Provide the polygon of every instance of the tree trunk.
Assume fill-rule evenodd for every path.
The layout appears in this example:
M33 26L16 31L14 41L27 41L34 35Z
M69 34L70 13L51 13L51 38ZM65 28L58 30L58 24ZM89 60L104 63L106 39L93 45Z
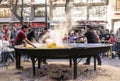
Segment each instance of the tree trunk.
M65 6L65 10L66 14L69 13L69 6L70 0L66 0Z
M21 23L22 26L24 22L23 19L23 0L22 0L21 11L21 19L20 21Z
M14 0L16 1L14 5L13 3L12 6L11 10L15 17L20 21L20 22L22 26L24 22L23 21L23 6L24 8L23 4L23 0L21 0L21 12L20 17L17 12L18 7L17 9L18 4L18 0ZM11 3L10 4L11 6Z

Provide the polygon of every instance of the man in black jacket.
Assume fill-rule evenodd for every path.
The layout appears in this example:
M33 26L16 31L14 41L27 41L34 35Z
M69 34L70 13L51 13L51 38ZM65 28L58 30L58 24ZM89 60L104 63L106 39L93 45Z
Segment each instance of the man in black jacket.
M84 35L87 39L87 42L90 43L99 43L99 38L98 38L96 33L95 33L93 29L90 25L86 25L85 28L87 31ZM86 62L86 63L83 64L85 65L89 65L90 63L90 61L91 57L87 57ZM98 65L101 65L101 59L98 53L97 57Z
M29 27L30 27L28 32L27 37L29 41L33 42L33 41L35 38L35 32L33 28L31 28L30 24Z

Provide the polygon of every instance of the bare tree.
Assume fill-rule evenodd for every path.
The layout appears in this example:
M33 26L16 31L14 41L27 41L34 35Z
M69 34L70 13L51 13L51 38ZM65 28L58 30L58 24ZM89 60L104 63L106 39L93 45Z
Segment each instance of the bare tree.
M23 25L24 22L23 22L23 0L21 0L21 6L20 7L21 8L21 12L20 15L18 15L17 10L18 9L18 0L14 0L14 1L13 0L10 0L9 4L11 6L11 11L12 11L12 13L15 15L16 18L20 21L21 25ZM15 2L14 2L15 1Z
M23 0L21 0L21 8L20 6L21 10L21 15L19 16L17 12L18 6L18 0L8 0L8 4L10 7L12 12L20 22L23 26ZM0 0L0 5L1 3L1 2L4 0Z
M72 0L66 0L65 6L65 10L67 23L67 28L69 31L72 27L72 25L71 22L72 24L71 17L71 8L70 1Z
M70 0L66 0L65 6L65 10L66 14L69 13L69 6Z

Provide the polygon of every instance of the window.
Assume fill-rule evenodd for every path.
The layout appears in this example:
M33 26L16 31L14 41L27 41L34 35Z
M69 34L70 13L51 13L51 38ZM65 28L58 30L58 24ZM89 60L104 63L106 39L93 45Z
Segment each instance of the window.
M53 16L56 17L60 17L65 16L65 8L63 7L55 7L53 11Z
M107 10L106 6L93 6L89 11L89 16L90 20L102 20L106 19L106 10Z
M74 21L85 20L87 19L86 14L87 16L86 8L87 10L86 6L79 6L81 7L77 6L79 7L73 7L71 11L72 17L73 22Z
M120 11L120 0L116 0L116 11Z
M23 10L23 16L26 17L30 16L31 12L31 7L25 7ZM18 8L17 11L18 15L21 16L21 8Z
M53 12L53 19L51 20L56 21L64 21L65 19L65 7L54 7Z
M74 0L75 3L79 2L84 3L88 2L86 1L88 0Z
M35 17L45 17L45 7L35 7Z
M10 9L8 8L1 8L0 11L0 18L7 18L11 17L12 14Z

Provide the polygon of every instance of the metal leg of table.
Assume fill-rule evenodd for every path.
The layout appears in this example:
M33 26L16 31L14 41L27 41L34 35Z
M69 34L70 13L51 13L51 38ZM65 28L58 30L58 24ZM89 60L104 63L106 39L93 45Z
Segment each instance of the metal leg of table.
M83 58L80 58L78 62L76 63L78 64Z
M96 56L94 56L94 70L96 70Z
M74 69L73 67L74 71L74 79L78 78L77 77L77 58L75 58L73 59L74 65Z
M38 67L40 70L41 66L41 59L40 58L36 58L38 59Z
M69 66L72 67L72 59L69 59Z
M35 70L35 58L33 57L31 57L33 70L33 75L35 76L36 75Z

